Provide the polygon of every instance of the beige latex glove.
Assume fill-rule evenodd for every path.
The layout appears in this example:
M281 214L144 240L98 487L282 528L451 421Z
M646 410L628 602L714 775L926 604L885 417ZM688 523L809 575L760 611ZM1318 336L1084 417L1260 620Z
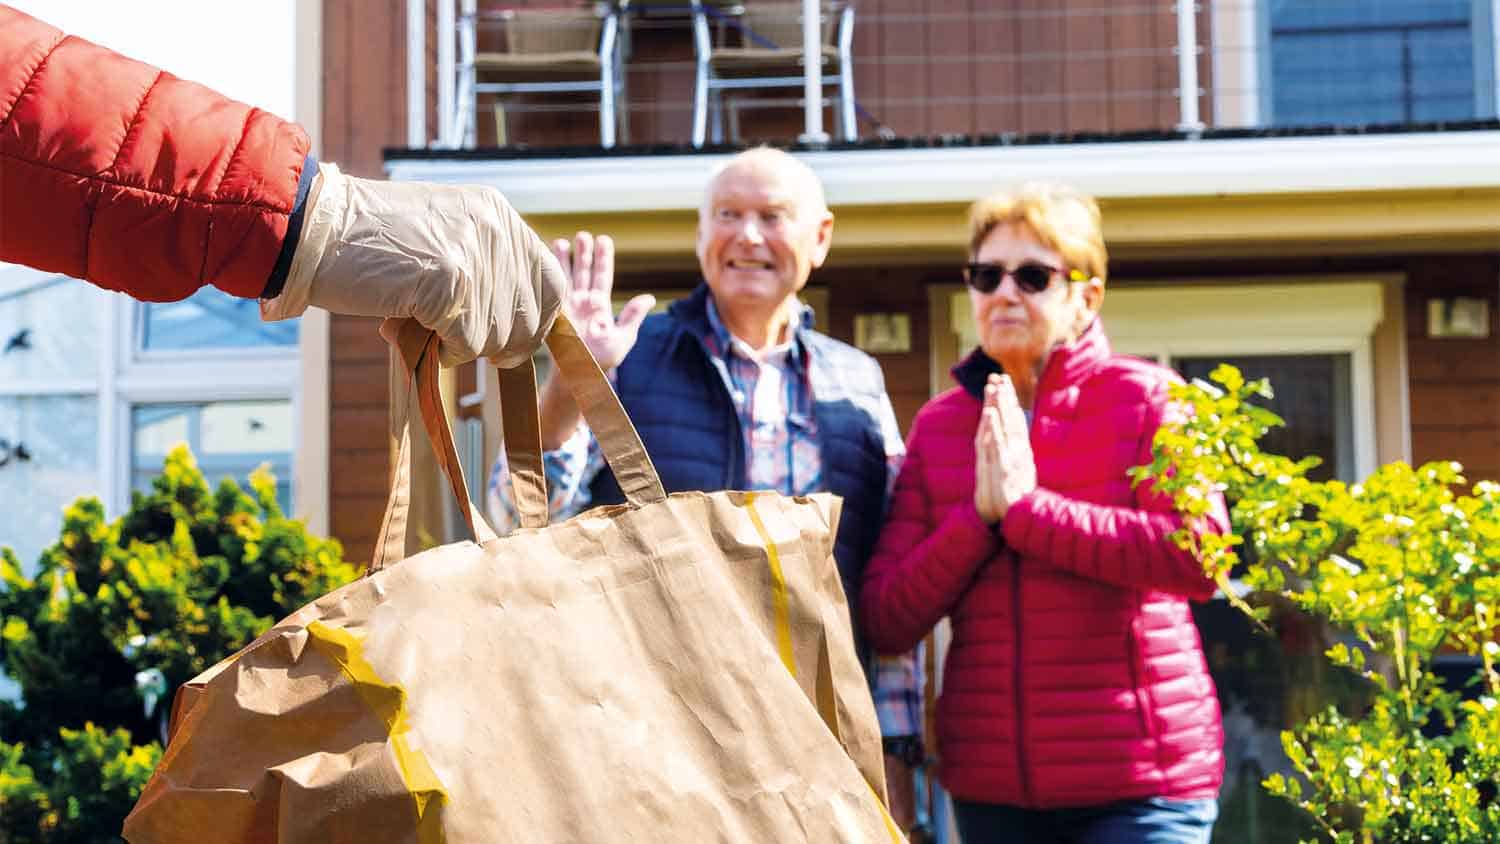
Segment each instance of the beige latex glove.
M551 251L497 190L485 187L367 180L343 175L334 165L322 164L308 201L311 205L282 293L261 303L262 320L273 321L299 316L310 304L350 316L413 317L440 336L441 363L451 366L485 356L503 369L524 361L542 341L558 313L568 280Z

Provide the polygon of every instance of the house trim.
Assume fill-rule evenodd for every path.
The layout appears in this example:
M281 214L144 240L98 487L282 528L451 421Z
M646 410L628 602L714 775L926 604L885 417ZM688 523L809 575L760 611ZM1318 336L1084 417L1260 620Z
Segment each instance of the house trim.
M1123 198L1103 201L1104 232L1112 260L1256 257L1271 251L1284 256L1389 255L1418 253L1488 251L1500 240L1500 186L1492 189L1450 189L1415 192L1377 191L1338 194ZM966 242L966 203L835 207L835 244L827 262L830 268L858 265L909 266L961 262ZM534 214L526 218L545 238L569 237L579 228L609 232L620 246L616 265L625 272L695 269L696 211L643 212Z
M1494 166L1494 151L1500 147L1500 130L1399 134L925 148L842 150L793 153L807 162L823 180L830 204L837 208L899 204L966 203L994 189L1027 181L1061 179L1101 199L1472 189L1500 189L1500 170ZM527 215L696 210L707 176L731 156L727 154L509 158L504 160L424 158L387 160L385 168L392 179L487 184L502 190L519 211Z
M836 239L829 265L860 264L912 265L958 260L964 246L964 213L972 199L1008 184L1033 179L1061 179L1100 198L1112 259L1258 256L1272 249L1283 255L1336 255L1484 251L1500 240L1500 169L1493 165L1500 131L1405 134L887 150L853 150L799 153L823 179L836 216ZM710 172L726 154L493 159L397 158L385 164L392 178L491 185L500 188L545 238L567 237L580 228L609 231L621 246L618 262L623 271L692 269L698 200Z
M299 328L298 370L295 374L294 404L297 422L292 465L292 496L295 513L312 533L325 536L330 530L331 414L331 320L328 312L312 307L301 318ZM297 75L295 102L296 119L309 133L312 150L321 154L323 99L323 3L298 3L295 24Z
M1374 365L1376 332L1385 316L1385 285L1397 278L1383 274L1340 277L1276 278L1273 283L1240 284L1222 283L1188 285L1181 281L1115 291L1108 295L1103 313L1115 347L1121 352L1169 359L1180 356L1279 354L1349 354L1355 477L1362 478L1373 472L1385 455L1379 454L1377 391L1401 389L1392 376L1377 378Z

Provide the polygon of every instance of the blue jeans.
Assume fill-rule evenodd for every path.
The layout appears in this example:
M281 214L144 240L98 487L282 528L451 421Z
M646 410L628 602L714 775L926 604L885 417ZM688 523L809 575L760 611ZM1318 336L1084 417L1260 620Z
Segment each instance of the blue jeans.
M1175 800L1152 798L1093 807L1046 810L1030 810L1001 805L954 800L955 815L963 844L1208 844L1219 811L1215 800Z

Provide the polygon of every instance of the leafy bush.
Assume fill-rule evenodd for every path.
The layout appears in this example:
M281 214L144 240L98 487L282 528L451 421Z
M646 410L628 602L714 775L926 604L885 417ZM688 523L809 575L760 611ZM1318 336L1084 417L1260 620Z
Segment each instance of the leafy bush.
M1222 365L1211 376L1218 386L1200 382L1177 389L1176 398L1192 411L1187 421L1158 432L1154 464L1133 471L1138 480L1150 477L1190 519L1206 512L1210 488L1230 499L1235 535L1221 537L1181 531L1177 541L1201 556L1207 571L1225 587L1232 569L1253 589L1282 596L1302 611L1329 621L1351 636L1326 651L1329 661L1363 679L1368 691L1359 707L1327 705L1281 738L1297 776L1271 775L1263 787L1302 808L1335 842L1500 842L1500 704L1500 644L1496 643L1500 601L1500 483L1480 482L1466 496L1455 489L1464 483L1459 464L1439 461L1414 469L1401 461L1383 466L1358 485L1307 479L1316 458L1297 461L1260 451L1256 441L1282 420L1253 400L1272 396L1265 381L1246 383L1236 368ZM1475 657L1482 668L1466 688L1448 688L1433 672L1433 659L1443 653ZM1237 602L1241 608L1263 619L1265 610Z
M284 517L276 500L274 479L264 470L251 474L248 492L228 478L212 491L184 445L168 454L163 474L153 481L151 494L134 494L129 512L109 523L97 498L80 499L66 509L59 541L43 552L34 575L28 578L10 549L0 547L0 667L21 686L21 704L0 703L0 844L116 841L121 824L159 759L172 694L179 685L244 646L277 619L356 577L336 541L309 536L301 523Z

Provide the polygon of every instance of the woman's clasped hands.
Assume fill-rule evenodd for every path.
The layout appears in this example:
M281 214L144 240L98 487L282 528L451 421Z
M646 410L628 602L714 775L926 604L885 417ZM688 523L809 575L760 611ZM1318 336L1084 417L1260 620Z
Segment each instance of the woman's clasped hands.
M1012 505L1037 487L1036 467L1029 439L1028 423L1013 385L1006 375L991 374L984 390L983 407L975 440L976 466L975 506L982 519L990 525L998 524Z

